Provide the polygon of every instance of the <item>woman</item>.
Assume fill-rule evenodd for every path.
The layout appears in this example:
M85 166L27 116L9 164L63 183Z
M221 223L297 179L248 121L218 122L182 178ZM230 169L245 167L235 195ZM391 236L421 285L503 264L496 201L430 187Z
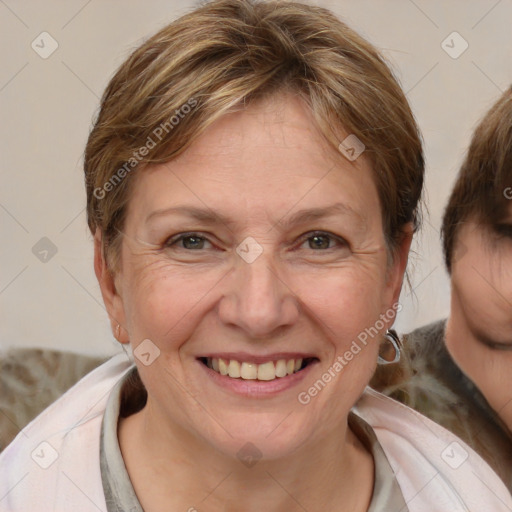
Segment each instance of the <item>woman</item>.
M395 339L385 332L393 324L412 235L417 223L424 164L417 127L402 91L375 49L325 10L296 3L219 0L200 7L150 38L123 64L107 88L84 154L89 224L95 240L95 269L116 339L132 347L136 367L120 355L86 377L30 425L1 455L1 491L8 509L141 511L298 510L360 511L505 510L512 502L503 485L482 459L448 432L402 405L366 389L381 350L385 357Z
M372 383L376 388L416 409L455 433L478 451L497 472L512 493L512 183L512 89L507 89L485 116L476 130L447 206L443 221L443 241L445 260L451 279L451 310L448 318L415 330L404 338L405 356L400 367L379 368Z

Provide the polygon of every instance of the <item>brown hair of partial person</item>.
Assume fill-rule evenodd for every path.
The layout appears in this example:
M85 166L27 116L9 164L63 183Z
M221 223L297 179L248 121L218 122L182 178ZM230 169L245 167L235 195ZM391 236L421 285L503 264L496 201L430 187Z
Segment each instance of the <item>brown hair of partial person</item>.
M445 262L449 273L451 269L458 230L467 220L473 220L490 228L504 218L512 198L512 88L508 88L480 122L475 130L467 153L462 165L443 217L442 234Z
M423 182L424 162L421 137L405 96L389 68L374 47L324 8L291 1L215 0L204 4L165 27L144 43L124 62L111 80L102 97L100 110L87 142L84 165L87 194L88 223L93 235L98 227L102 234L103 250L112 271L117 266L119 254L119 234L122 229L134 170L140 171L148 165L171 160L188 148L205 129L226 113L242 108L252 101L284 91L299 95L311 110L318 128L335 149L348 134L355 134L366 147L365 154L372 165L380 200L386 239L391 250L395 248L407 223L419 224L419 204ZM157 142L155 134L162 125L168 128Z

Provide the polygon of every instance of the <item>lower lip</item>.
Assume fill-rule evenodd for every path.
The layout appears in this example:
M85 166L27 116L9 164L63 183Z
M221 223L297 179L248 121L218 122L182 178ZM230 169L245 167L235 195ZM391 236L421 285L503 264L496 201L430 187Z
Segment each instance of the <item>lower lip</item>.
M280 378L269 381L251 380L247 380L239 378L232 378L221 374L209 368L200 361L196 361L203 369L208 377L217 385L227 390L240 395L253 398L266 397L279 394L296 386L310 373L312 367L316 365L317 361L310 363L303 369L293 374Z

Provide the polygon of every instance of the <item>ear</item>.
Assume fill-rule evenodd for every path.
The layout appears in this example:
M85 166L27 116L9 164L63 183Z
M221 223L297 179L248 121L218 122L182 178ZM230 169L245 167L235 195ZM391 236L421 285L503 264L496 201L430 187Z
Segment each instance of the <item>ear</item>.
M390 293L389 297L391 301L389 306L398 303L402 287L408 260L408 257L414 233L413 223L407 223L402 229L402 236L397 248L394 250L393 259L388 269L388 274L387 285Z
M94 243L94 266L95 272L101 291L103 299L111 324L112 331L117 340L122 343L129 343L129 339L128 334L125 328L126 324L123 300L116 287L115 277L108 267L102 248L102 235L101 231L98 227L95 232Z

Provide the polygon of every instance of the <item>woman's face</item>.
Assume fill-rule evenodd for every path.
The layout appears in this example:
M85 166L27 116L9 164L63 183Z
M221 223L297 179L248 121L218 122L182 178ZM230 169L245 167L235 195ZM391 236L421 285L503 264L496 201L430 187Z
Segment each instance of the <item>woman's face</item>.
M492 406L512 428L512 203L508 210L508 217L494 227L483 226L474 222L467 222L459 229L452 266L452 303L450 319L448 326L447 345L450 352L461 368L479 388Z
M316 130L310 113L298 99L281 95L225 116L214 124L178 159L146 169L137 175L125 222L120 268L115 279L116 291L110 294L104 281L102 287L111 316L121 322L133 347L139 372L149 394L146 409L156 427L205 443L233 456L249 441L268 458L286 455L305 443L317 442L340 428L374 371L379 343L395 312L392 306L398 299L409 241L393 263L388 260L377 191L364 154L352 163L328 148ZM324 384L317 393L307 391L324 375ZM379 335L362 334L376 325Z

